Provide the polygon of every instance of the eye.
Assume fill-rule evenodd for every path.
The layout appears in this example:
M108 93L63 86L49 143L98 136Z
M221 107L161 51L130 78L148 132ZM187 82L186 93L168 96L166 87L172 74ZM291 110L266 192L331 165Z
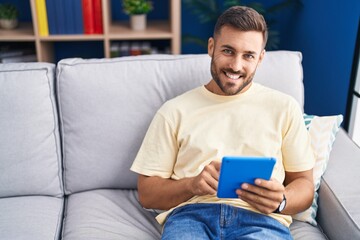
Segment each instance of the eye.
M252 60L255 59L255 56L251 54L245 54L244 57L246 59Z
M227 55L229 55L233 54L233 51L229 49L224 49L221 51Z

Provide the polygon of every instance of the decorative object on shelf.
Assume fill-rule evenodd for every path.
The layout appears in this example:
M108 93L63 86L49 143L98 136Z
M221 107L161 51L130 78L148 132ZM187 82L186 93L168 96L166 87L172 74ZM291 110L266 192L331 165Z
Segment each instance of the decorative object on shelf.
M11 4L0 4L0 27L6 29L13 29L17 27L18 25L18 15L19 13L15 5Z
M147 13L149 13L153 8L152 1L144 0L123 0L123 8L124 12L130 16L130 25L133 30L137 31L141 31L146 29L146 19Z

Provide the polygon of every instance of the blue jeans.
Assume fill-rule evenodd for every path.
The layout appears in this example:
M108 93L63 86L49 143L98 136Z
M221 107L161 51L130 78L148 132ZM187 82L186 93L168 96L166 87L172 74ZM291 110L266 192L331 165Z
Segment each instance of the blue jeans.
M252 239L266 240L267 239L276 240L293 239L288 228L276 220L268 216L239 208L223 204L190 204L175 209L168 217L165 223L162 236L162 240L178 240L182 239L186 240L205 239L223 239L228 240L235 239L239 239L243 240Z

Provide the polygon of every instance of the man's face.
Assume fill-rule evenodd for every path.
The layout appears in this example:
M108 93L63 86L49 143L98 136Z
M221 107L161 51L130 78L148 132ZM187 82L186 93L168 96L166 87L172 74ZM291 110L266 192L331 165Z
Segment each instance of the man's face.
M228 26L224 26L219 34L214 38L209 38L208 49L208 54L212 57L211 64L211 71L212 77L216 84L216 86L212 90L215 94L224 95L233 95L244 92L250 87L253 78L257 67L264 55L263 44L263 37L261 32L251 31L244 32Z

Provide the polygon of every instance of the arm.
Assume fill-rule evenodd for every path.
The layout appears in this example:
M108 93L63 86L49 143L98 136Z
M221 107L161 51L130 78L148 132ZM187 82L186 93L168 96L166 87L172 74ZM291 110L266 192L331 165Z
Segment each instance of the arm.
M256 185L245 184L241 185L242 189L236 190L239 197L263 213L269 214L275 211L278 207L283 198L283 194L285 194L287 201L286 207L282 212L282 214L292 215L305 210L310 207L314 194L313 175L312 170L301 172L286 172L284 186L273 178L269 181L258 179L255 182Z
M142 206L146 208L152 208L156 209L167 210L184 202L196 195L202 195L215 194L217 190L220 167L221 163L214 161L207 165L198 176L176 180L163 178L155 176L150 176L139 175L138 182L138 187L139 199Z

